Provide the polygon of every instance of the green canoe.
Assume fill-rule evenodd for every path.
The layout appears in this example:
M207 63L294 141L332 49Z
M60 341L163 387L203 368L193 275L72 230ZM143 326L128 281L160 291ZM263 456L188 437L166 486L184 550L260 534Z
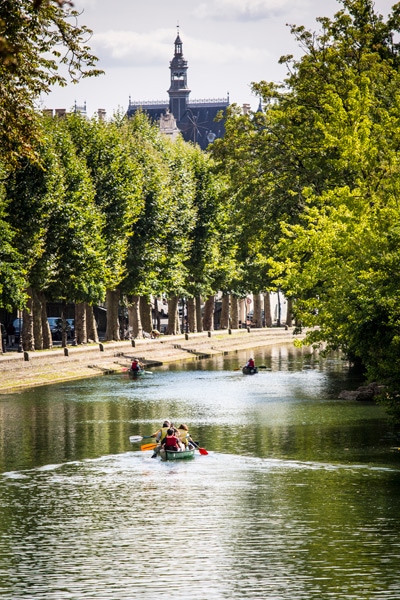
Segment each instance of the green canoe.
M180 460L194 457L195 449L196 448L190 448L192 449L188 449L181 451L175 452L177 451L171 451L162 449L160 452L160 457L161 455L162 460L170 460L168 461Z

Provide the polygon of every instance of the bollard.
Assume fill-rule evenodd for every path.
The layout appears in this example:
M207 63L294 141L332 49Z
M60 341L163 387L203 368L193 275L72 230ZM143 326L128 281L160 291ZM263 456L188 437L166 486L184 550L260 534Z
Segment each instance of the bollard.
M102 353L104 350L104 345L101 343L99 343L99 349Z
M211 331L208 331L208 336L210 339L211 335Z
M232 333L232 331L230 327L228 330L228 334L231 335Z
M189 336L186 332L185 334L185 340L188 340L189 338Z
M30 357L29 359L29 353L26 351L24 351L24 361L29 361Z
M69 349L66 347L64 347L64 356L69 356Z
M132 338L131 343L132 347L135 347L135 340L133 339Z

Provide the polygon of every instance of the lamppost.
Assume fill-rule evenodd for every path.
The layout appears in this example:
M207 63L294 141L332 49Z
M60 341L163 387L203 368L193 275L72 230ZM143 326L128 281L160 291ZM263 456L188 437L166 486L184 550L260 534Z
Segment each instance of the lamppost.
M18 352L21 353L23 352L22 333L22 311L20 310L18 310L19 328L19 335Z

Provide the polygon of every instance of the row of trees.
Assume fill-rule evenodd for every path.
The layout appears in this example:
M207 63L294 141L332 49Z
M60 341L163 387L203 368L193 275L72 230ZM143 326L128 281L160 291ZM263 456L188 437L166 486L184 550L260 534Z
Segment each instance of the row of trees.
M234 246L230 241L227 214L221 203L221 180L213 173L212 159L198 148L180 140L173 142L160 134L157 126L151 124L145 115L139 113L129 121L118 115L111 121L87 120L74 113L63 119L42 117L42 138L35 148L36 161L23 156L4 177L1 188L3 212L2 222L9 235L8 255L3 263L2 305L11 308L17 306L24 308L23 341L25 349L38 349L50 346L46 316L46 302L76 303L76 330L78 344L97 337L94 325L92 305L107 300L107 340L119 339L120 331L118 309L122 298L129 305L130 319L134 335L138 335L142 326L148 331L152 328L150 297L164 294L169 299L169 334L178 331L177 304L180 297L187 296L191 331L196 329L195 297L212 295L227 283L234 268Z
M259 287L272 283L282 288L293 301L294 316L299 324L311 328L306 343L327 343L328 349L342 349L351 360L364 366L369 379L387 383L387 401L394 413L399 412L400 368L400 227L400 153L400 4L395 4L386 20L375 12L372 0L342 0L343 7L333 19L319 18L320 32L312 33L301 27L291 27L303 51L300 60L287 55L280 60L288 64L288 76L282 85L263 82L254 85L254 90L265 102L265 110L248 118L233 109L226 125L227 133L224 139L214 145L214 155L221 171L228 179L228 193L242 228L242 253L247 265L260 274Z
M238 324L238 297L247 291L240 265L236 260L237 224L233 226L224 189L226 178L214 172L212 159L197 148L180 141L172 144L141 114L128 123L122 115L116 115L112 122L88 121L72 114L64 120L42 117L34 102L56 82L64 86L67 80L58 71L59 63L65 65L72 81L101 73L95 67L96 60L86 44L92 32L78 25L78 15L69 2L62 0L19 0L0 4L0 148L0 227L1 233L0 304L8 310L23 309L23 344L25 349L49 347L51 342L46 316L46 301L56 302L76 304L76 330L78 343L97 338L92 308L93 304L107 300L107 339L119 339L118 305L122 300L128 304L131 324L135 335L139 334L142 325L148 331L151 327L150 297L162 294L169 299L169 333L175 333L178 297L187 298L189 329L193 331L202 326L200 296L207 298L204 313L204 326L212 329L214 293L219 290L236 291L230 318L226 296L223 303L223 323ZM256 302L255 315L261 316L261 304Z

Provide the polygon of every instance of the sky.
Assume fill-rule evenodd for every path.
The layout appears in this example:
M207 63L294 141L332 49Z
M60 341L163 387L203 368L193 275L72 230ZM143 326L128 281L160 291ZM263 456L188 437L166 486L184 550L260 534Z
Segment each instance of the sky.
M126 111L129 101L167 100L170 77L169 65L174 53L174 44L178 27L183 46L183 54L188 63L188 86L191 91L189 100L220 98L229 97L230 103L249 104L254 111L260 101L251 93L251 83L264 80L278 82L285 79L287 67L278 63L282 55L292 54L299 58L302 52L290 31L290 25L304 25L308 30L319 31L318 17L331 17L343 6L338 0L73 0L75 9L80 12L79 24L87 26L94 32L88 44L99 60L97 67L104 70L105 74L96 78L88 78L64 88L55 87L49 95L41 97L41 108L70 110L75 104L81 106L86 102L87 114L91 116L103 108L110 119L116 111ZM386 18L395 0L375 0L375 10Z

